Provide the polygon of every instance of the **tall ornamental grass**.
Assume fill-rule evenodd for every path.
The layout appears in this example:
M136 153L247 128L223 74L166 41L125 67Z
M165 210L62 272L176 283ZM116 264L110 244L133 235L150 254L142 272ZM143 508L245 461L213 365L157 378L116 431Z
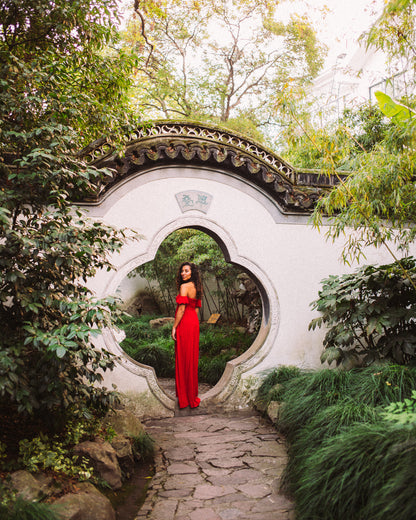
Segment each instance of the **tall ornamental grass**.
M296 504L297 518L303 520L416 520L416 425L414 421L416 378L416 367L388 365L348 371L327 369L308 372L290 367L281 367L268 375L259 390L258 401L263 405L271 400L278 400L281 405L276 425L287 437L289 459L282 482L283 489L293 496Z

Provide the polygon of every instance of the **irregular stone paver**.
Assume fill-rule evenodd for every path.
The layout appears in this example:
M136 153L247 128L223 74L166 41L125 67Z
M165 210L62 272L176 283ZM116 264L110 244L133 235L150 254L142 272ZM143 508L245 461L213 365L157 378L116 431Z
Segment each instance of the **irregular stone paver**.
M294 520L294 508L292 502L279 492L279 482L287 461L284 441L270 424L254 411L229 414L190 415L145 422L146 430L156 441L157 451L155 463L155 473L145 501L135 520Z

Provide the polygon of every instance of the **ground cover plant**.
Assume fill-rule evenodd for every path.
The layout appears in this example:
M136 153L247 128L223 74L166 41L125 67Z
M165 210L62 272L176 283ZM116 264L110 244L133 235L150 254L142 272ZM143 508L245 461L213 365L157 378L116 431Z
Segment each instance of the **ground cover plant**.
M0 518L3 520L58 520L61 518L52 510L48 504L46 504L35 502L27 501L20 497L12 504L6 505L0 503Z
M416 505L414 470L416 459L416 423L415 419L416 399L416 367L385 364L381 366L367 367L348 371L336 369L325 369L310 372L291 367L282 367L269 373L259 389L257 401L263 408L271 401L278 401L280 405L276 427L287 436L289 461L285 471L283 486L295 499L298 518L303 519L341 520L347 518L351 520L400 520L413 518Z
M0 518L6 520L52 520L60 518L50 509L48 501L32 502L19 495L10 483L7 475L21 469L35 474L44 473L52 477L61 493L69 492L81 481L88 481L100 486L104 483L95 472L90 462L85 458L74 454L73 449L76 444L88 440L112 441L116 433L111 426L103 426L102 421L92 416L81 420L67 422L64 429L57 434L52 435L43 431L37 431L37 425L32 430L28 429L24 433L26 437L20 440L21 435L17 436L17 446L0 442Z
M153 367L158 377L174 378L175 372L174 343L171 338L171 323L156 329L151 328L149 322L157 316L145 315L140 317L126 316L117 324L126 333L126 337L121 344L123 350L136 361ZM256 334L249 334L234 326L226 324L219 326L202 323L200 329L199 381L213 385L217 383L224 371L227 362L237 357L250 347Z

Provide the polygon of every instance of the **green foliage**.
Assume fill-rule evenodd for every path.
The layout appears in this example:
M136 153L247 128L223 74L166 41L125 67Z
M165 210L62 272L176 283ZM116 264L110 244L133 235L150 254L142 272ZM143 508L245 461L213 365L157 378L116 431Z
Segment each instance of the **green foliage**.
M314 519L339 520L347 518L354 520L369 518L379 520L411 518L415 507L413 466L416 460L416 428L394 418L401 416L399 401L406 407L413 407L416 394L416 368L393 365L384 365L376 372L371 367L349 371L327 369L314 372L295 371L289 367L282 367L270 373L264 381L258 399L277 397L268 391L276 384L280 385L278 399L282 404L277 427L285 433L289 443L288 449L289 461L284 472L283 487L294 496L298 517L304 519Z
M155 450L154 447L155 440L146 432L144 432L139 435L132 436L132 445L134 453L137 457L144 461L153 459Z
M280 398L284 403L279 419L279 425L287 434L289 439L310 421L312 417L328 406L334 405L340 401L347 392L350 387L352 374L346 371L330 370L323 370L311 373L302 373L298 376L291 379L285 384L280 392ZM301 395L303 399L299 399Z
M227 362L239 356L249 348L253 341L253 335L245 333L228 326L216 327L202 324L200 334L200 347L199 370L198 376L200 381L211 385L215 385L221 377L225 369Z
M401 365L384 364L378 367L369 367L365 369L354 371L351 380L355 386L352 393L354 397L358 402L362 402L372 406L384 406L392 402L399 401L410 397L415 386L415 371L414 367L405 367Z
M416 27L415 20L416 8L414 0L387 0L385 4L382 14L364 37L368 47L381 49L388 58L392 69L397 68L398 61L401 64L399 70L403 68L403 63L413 74L409 87L411 88L414 84L416 68L416 50L414 44L416 33Z
M144 315L140 317L123 317L122 321L119 321L118 326L125 331L126 337L121 344L124 351L135 360L146 365L154 367L157 377L175 377L175 367L174 344L171 338L171 325L153 329L149 326L149 321L155 317ZM213 327L207 324L201 324L200 333L199 381L214 385L218 382L224 371L227 362L243 353L252 344L253 335L237 330L230 326Z
M413 123L416 116L416 112L410 108L400 103L395 102L392 98L383 92L377 91L375 95L379 104L381 111L388 117L396 124L400 126L405 127Z
M155 370L157 377L174 377L175 373L174 345L171 339L171 325L166 325L159 328L151 328L148 322L156 316L144 315L138 318L131 316L125 316L118 322L118 326L126 333L126 338L122 341L121 346L126 353L135 360L145 365L152 366Z
M19 444L19 466L24 468L31 472L42 471L50 471L62 474L82 480L90 480L93 476L93 469L89 467L86 459L79 460L79 457L72 454L72 450L73 446L81 442L99 437L109 441L116 435L112 428L103 429L99 420L95 418L91 418L78 421L69 421L66 425L65 431L51 437L45 434L41 434L31 439L23 439Z
M367 404L359 402L348 396L333 404L323 407L315 412L297 433L293 438L288 450L289 460L284 473L283 486L292 492L295 491L295 487L302 479L308 465L310 457L318 450L330 439L356 424L361 422L373 424L379 419L375 408ZM282 415L286 411L282 409Z
M300 168L319 169L322 175L333 175L339 183L320 199L314 209L311 222L319 229L324 217L328 217L329 226L326 236L335 240L347 236L341 257L347 263L364 256L364 248L371 245L386 247L396 260L388 244L395 243L399 249L406 251L415 237L415 228L408 224L416 220L416 203L414 187L412 181L415 172L416 130L414 114L414 97L396 102L384 93L376 93L380 98L380 109L377 105L365 104L353 110L346 110L341 118L323 127L311 123L311 115L306 111L302 112L295 102L286 101L288 117L292 120L285 134L287 152L283 155L291 162Z
M295 125L302 126L303 133L293 128L293 121L287 132L286 141L283 145L285 149L283 156L290 162L300 168L321 170L323 174L335 174L335 169L343 173L354 172L359 168L365 154L377 151L380 146L386 147L390 152L395 153L402 150L406 143L403 132L399 131L393 122L387 119L376 105L368 102L352 109L345 109L340 117L336 121L328 123L322 127L315 127L310 121L310 114L306 113L302 116L305 121L298 120ZM299 110L295 104L290 111L289 118L293 110Z
M381 414L384 418L390 421L397 422L401 424L416 423L416 391L414 390L410 398L407 398L402 401L391 403L387 408L386 406L385 412Z
M93 469L89 467L86 459L84 457L80 462L77 455L72 455L65 443L55 440L51 440L47 437L42 435L29 441L27 439L20 442L20 459L19 461L24 468L31 472L46 470L64 474L70 477L75 477L80 481L92 479L93 474Z
M224 372L227 363L233 356L220 355L212 358L205 356L201 356L199 360L198 371L198 378L200 382L210 384L208 385L214 386L220 379Z
M0 443L0 468L2 467L3 463L3 461L6 457L6 453L7 447L5 443L1 442Z
M286 23L276 19L276 2L248 2L239 0L232 2L209 0L201 2L171 0L159 5L159 9L147 9L147 2L136 2L136 10L129 22L124 36L127 45L147 55L145 64L138 69L135 96L141 109L151 118L186 118L216 122L230 122L234 127L237 121L252 135L256 135L273 119L272 110L276 94L288 80L298 83L305 83L316 75L322 63L323 49L307 17L293 16Z
M266 409L270 401L280 401L280 394L282 387L281 383L287 382L291 379L300 375L300 370L298 367L286 366L282 366L277 369L270 371L263 380L258 390L256 400L257 403L264 404Z
M153 261L143 264L133 271L130 276L138 274L149 281L155 281L158 285L158 289L154 295L160 306L167 312L173 314L176 306L175 299L177 292L175 282L178 269L182 262L187 261L195 263L200 270L204 287L204 294L203 305L207 307L210 313L215 312L221 313L226 320L239 322L247 319L251 311L260 307L259 302L260 297L258 293L245 308L245 315L241 316L238 297L238 277L242 272L239 268L225 261L224 255L216 241L205 233L194 229L180 229L169 235L160 245ZM209 287L213 286L217 288L212 295Z
M253 339L252 335L246 333L234 328L227 326L217 326L213 327L207 324L201 324L200 333L200 354L206 354L212 357L224 351L228 352L233 351L233 354L240 354L246 350L251 344Z
M109 173L90 166L78 153L85 144L102 136L103 128L111 134L110 144L115 144L124 138L120 126L127 123L130 111L127 105L128 71L136 60L117 50L114 26L117 4L112 0L66 2L62 0L51 2L23 0L17 9L15 1L2 2L0 51L0 319L2 326L0 365L0 406L12 406L16 414L33 417L50 428L61 428L69 416L86 414L89 407L103 412L114 401L115 395L95 384L102 380L102 372L113 368L114 362L108 351L95 349L90 338L109 325L116 309L114 300L95 301L82 283L101 269L111 269L110 255L119 250L126 238L126 232L88 221L84 214L74 209L70 201L84 197L96 191L97 184Z
M0 503L0 518L3 520L59 520L60 516L55 512L51 508L48 504L27 501L20 497L19 496L16 500L9 503L7 505Z
M143 342L151 342L161 337L170 337L171 327L165 326L158 328L151 328L149 322L159 316L154 315L143 315L139 317L127 315L119 316L118 327L122 329L126 333L126 337L131 340L137 340Z
M319 511L319 518L330 520L343 519L347 513L351 520L366 518L383 519L396 519L411 518L415 509L414 481L412 468L416 462L416 447L415 430L402 429L384 424L356 424L355 426L328 440L320 450L316 450L305 463L305 470L295 495L297 509L301 518L315 518Z
M264 402L268 405L271 400L277 400L284 403L282 413L279 418L279 427L287 433L290 439L307 423L324 409L342 402L348 403L351 398L357 404L368 406L373 408L381 406L385 407L391 403L410 398L416 386L416 367L386 364L375 367L369 367L351 370L331 369L325 369L310 372L302 371L295 367L282 367L268 374L259 388L257 399ZM273 393L273 389L276 385L280 386L278 394Z
M175 372L174 369L174 353L172 347L169 349L156 343L151 344L141 345L132 350L130 355L137 361L145 365L152 366L155 370L157 377L174 377Z
M415 172L416 130L413 108L414 99L408 99L406 105L395 102L385 94L378 93L382 110L391 118L391 122L378 134L372 135L367 126L365 127L368 137L358 140L351 134L352 141L361 147L365 143L370 144L370 148L351 152L353 171L334 188L328 194L321 198L314 210L312 222L319 229L324 215L329 217L330 227L326 236L335 240L347 233L348 238L344 246L342 256L346 263L364 256L364 248L371 245L386 247L392 257L397 260L389 244L395 243L399 250L407 251L416 236L414 227L408 224L416 220L416 203L415 192L412 180ZM337 175L335 169L339 166L331 148L323 152L328 160L327 168L322 172ZM353 235L350 228L356 231ZM349 149L354 150L350 143Z
M416 325L414 318L416 307L416 292L408 277L416 281L416 260L410 257L394 263L380 266L363 266L353 273L340 276L331 276L322 282L322 289L319 293L319 298L311 304L312 308L320 312L321 316L311 321L309 329L325 326L330 327L324 338L325 349L320 360L331 364L334 360L337 365L343 364L349 366L366 365L385 359L400 363L413 362L416 358Z

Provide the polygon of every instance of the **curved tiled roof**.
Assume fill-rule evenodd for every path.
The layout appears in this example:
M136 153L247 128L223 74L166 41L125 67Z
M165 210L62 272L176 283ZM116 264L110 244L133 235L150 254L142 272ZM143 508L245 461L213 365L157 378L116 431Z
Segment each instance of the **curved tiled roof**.
M214 167L218 170L229 171L265 190L279 205L284 212L309 213L323 190L334 184L334 180L327 177L321 177L315 172L300 172L287 163L271 151L239 134L204 123L165 121L157 121L140 127L128 136L123 157L117 156L104 139L94 142L82 151L81 155L98 168L108 167L114 174L99 186L95 197L87 201L99 201L109 190L127 177L158 165L202 165Z

